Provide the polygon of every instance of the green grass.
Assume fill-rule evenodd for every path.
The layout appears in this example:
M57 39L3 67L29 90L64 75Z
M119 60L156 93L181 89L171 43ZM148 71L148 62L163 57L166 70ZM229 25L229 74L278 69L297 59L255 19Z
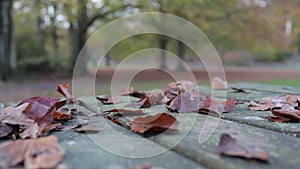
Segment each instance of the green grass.
M270 80L262 82L262 83L267 84L275 85L290 86L300 86L300 80L296 80L284 79L277 79L275 80Z

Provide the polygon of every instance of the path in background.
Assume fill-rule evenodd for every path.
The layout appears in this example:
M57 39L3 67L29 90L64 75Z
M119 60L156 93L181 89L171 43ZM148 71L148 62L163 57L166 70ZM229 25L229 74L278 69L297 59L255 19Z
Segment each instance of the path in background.
M26 98L36 96L59 96L55 90L57 85L63 83L67 83L71 84L71 78L67 79L57 79L53 77L50 79L46 79L31 81L0 83L0 102L4 102L19 101ZM267 68L226 68L226 78L229 83L234 82L263 82L275 80L282 82L291 80L292 81L296 81L300 87L300 70L298 69L287 70ZM149 71L145 71L138 75L134 81L135 86L138 86L138 89L143 90L152 89L156 87L162 87L173 79L161 71L153 70ZM100 71L100 77L96 81L96 92L107 93L109 92L109 86L111 78L113 74L113 70L108 69ZM206 71L199 71L194 72L197 81L199 85L209 83L209 79L207 75ZM178 76L182 79L186 79L188 74L185 72L177 72ZM124 70L123 73L127 74L132 72L132 70ZM85 79L83 78L82 81L84 85Z

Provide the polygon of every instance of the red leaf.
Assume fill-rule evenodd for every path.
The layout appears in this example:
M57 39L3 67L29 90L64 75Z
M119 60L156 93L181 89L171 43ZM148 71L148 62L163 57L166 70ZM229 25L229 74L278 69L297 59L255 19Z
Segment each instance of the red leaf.
M69 84L61 84L59 85L58 85L56 90L66 98L69 100L73 100L73 96L69 93L68 88L69 90Z
M96 99L98 99L100 101L104 104L116 104L120 102L121 101L121 97L119 96L106 96L104 97L96 97Z
M160 113L158 114L153 116L139 117L135 118L132 122L131 120L131 130L135 132L141 133L150 132L162 132L168 130L179 130L179 121L177 121L175 117L169 114L165 113Z
M254 151L253 149L248 150L246 147L244 147L238 143L236 139L232 137L228 134L227 133L223 133L221 136L218 149L218 152L221 154L228 155L226 156L240 157L248 159L255 159L267 162L269 157L269 156L268 152L262 150L258 150Z
M18 164L23 164L25 168L55 168L58 164L58 163L62 161L64 157L64 151L59 144L56 136L50 136L41 138L37 139L19 140L5 143L0 146L0 160L1 158L0 168L7 168L14 167Z

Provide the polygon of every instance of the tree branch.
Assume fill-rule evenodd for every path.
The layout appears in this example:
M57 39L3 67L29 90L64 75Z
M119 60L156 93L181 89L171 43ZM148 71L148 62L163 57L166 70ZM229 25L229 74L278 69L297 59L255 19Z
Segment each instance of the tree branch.
M89 18L87 20L83 26L82 25L82 30L80 31L85 31L98 19L104 18L108 15L122 10L128 7L132 6L133 7L137 7L135 6L134 6L127 4L128 5L123 5L116 8L108 11L106 12L101 13L101 12L95 14Z

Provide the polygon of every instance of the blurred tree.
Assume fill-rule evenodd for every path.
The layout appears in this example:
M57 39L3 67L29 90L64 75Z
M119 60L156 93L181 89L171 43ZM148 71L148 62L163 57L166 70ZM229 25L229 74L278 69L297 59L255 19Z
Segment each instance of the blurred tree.
M87 52L82 50L86 40L87 32L88 28L92 26L95 21L101 19L109 18L109 17L113 18L117 15L125 11L130 12L128 9L134 7L135 1L128 1L106 0L100 1L78 0L72 0L65 2L65 7L70 25L69 28L70 43L71 53L71 67L75 65L76 60L80 52ZM86 73L86 58L79 61L81 63L78 68L82 73Z
M2 80L6 80L12 73L16 68L16 59L15 44L13 36L14 34L13 23L11 11L12 11L12 7L13 3L12 0L1 0L0 3L0 64L1 70L0 75Z

